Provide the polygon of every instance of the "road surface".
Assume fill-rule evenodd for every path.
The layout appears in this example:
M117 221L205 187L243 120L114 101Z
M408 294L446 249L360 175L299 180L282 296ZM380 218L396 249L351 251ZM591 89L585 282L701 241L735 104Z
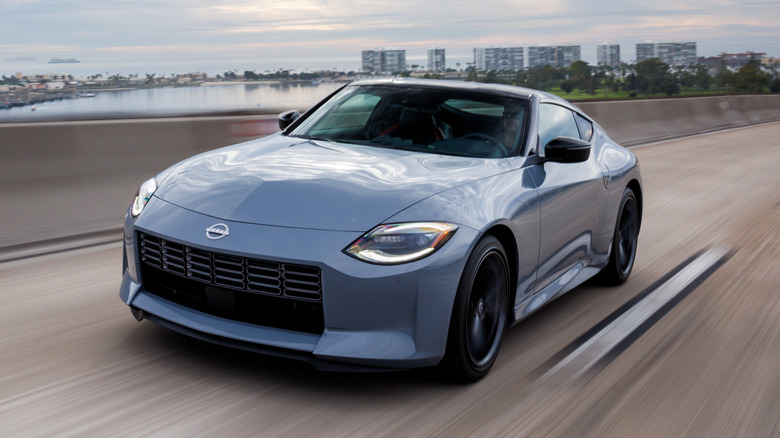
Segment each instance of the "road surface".
M41 437L64 436L380 436L421 437L442 436L683 437L780 437L780 134L780 122L637 147L645 184L645 209L635 270L627 284L613 289L590 284L579 287L508 331L495 367L485 379L473 385L454 385L440 378L435 369L373 374L332 374L317 371L302 363L236 351L191 339L145 321L138 324L118 297L121 262L120 243L85 244L83 248L0 262L0 436ZM576 377L551 370L562 361L572 343L634 297L658 287L659 280L705 249L724 248L730 254L687 288L689 293L594 372Z

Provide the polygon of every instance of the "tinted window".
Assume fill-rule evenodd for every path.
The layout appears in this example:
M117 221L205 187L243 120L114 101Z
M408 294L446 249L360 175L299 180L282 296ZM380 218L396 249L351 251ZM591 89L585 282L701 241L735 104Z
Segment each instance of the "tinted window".
M313 135L320 135L333 129L354 128L362 128L366 123L374 108L380 100L380 97L372 94L354 94L345 100L338 106L317 121L311 129Z
M528 113L528 100L521 98L447 87L408 86L395 85L353 85L345 88L330 99L293 129L288 135L355 144L440 154L490 158L499 158L514 155L525 138Z
M565 136L575 138L580 138L580 134L572 112L568 109L557 105L544 103L540 105L539 124L540 145L545 145L556 137Z
M575 117L580 133L580 138L586 141L590 141L593 135L593 124L589 121L580 115L575 113Z

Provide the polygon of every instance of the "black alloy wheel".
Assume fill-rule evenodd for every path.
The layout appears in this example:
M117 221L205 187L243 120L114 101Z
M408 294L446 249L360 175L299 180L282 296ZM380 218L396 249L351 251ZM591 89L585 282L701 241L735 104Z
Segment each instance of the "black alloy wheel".
M505 252L500 242L494 236L486 236L479 241L468 260L459 285L450 325L446 353L443 363L455 379L462 382L474 382L485 376L495 362L507 321L509 278Z
M610 257L608 264L599 275L606 284L617 285L624 283L629 277L634 265L636 254L640 221L640 215L636 196L630 188L626 188L623 195L614 233Z

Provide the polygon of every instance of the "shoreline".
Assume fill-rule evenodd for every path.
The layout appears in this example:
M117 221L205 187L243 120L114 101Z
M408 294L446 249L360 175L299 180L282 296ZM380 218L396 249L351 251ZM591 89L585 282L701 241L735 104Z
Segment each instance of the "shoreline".
M310 81L282 81L278 80L260 81L214 81L202 82L197 85L204 86L223 86L246 85L278 85L284 83L291 83L312 82Z

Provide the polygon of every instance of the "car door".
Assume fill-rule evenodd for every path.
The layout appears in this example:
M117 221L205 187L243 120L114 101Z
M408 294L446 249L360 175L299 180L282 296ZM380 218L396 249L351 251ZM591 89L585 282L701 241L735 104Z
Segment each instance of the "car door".
M534 292L549 287L553 295L563 289L582 269L590 264L593 254L593 242L606 201L606 190L595 154L592 149L588 159L578 163L562 163L543 159L537 164L540 168L535 172L540 204L541 225L540 232L539 268ZM592 124L567 107L550 102L542 102L539 106L539 144L541 151L552 140L560 136L583 139L592 143L593 131Z

